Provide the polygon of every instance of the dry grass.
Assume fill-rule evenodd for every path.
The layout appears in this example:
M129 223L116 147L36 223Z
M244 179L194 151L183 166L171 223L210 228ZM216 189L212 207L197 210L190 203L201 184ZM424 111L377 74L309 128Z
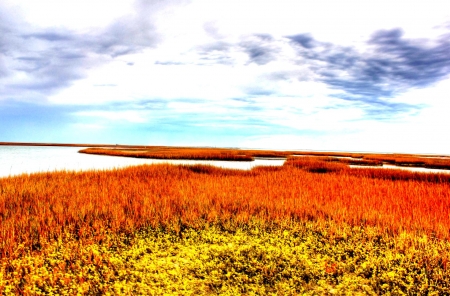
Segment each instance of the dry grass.
M323 161L328 162L341 163L347 165L369 166L382 166L383 162L379 160L375 160L359 158L343 158L332 156L294 156L292 157L288 157L292 160L297 159L297 161L301 161L302 157L304 159L309 159Z
M243 151L229 149L201 148L163 147L154 147L147 149L125 149L121 148L117 149L101 148L89 148L78 151L81 153L130 157L139 158L170 159L182 159L205 160L218 160L241 161L252 161L253 157L244 153Z
M87 148L79 151L81 153L104 155L120 156L140 158L171 159L182 159L205 160L218 160L241 161L252 161L255 157L276 158L285 158L295 152L290 151L253 150L219 148L181 147L159 146L150 146L138 148L134 147L130 148L118 147L114 148L108 147Z
M192 166L148 165L108 171L39 173L0 179L0 294L39 295L55 294L82 295L119 294L126 295L165 295L170 294L219 295L262 294L293 295L365 294L448 295L450 291L450 215L450 175L366 168L350 169L343 159L313 156L309 157L289 157L283 167L257 167L250 171L233 170L201 165Z
M0 256L17 256L28 250L38 250L48 242L71 236L81 241L90 242L99 242L109 233L129 234L146 227L161 227L178 232L185 228L201 228L211 224L229 228L244 225L253 219L265 223L281 224L287 221L315 221L319 223L330 221L352 225L365 225L379 227L388 233L403 231L423 233L445 239L449 239L450 217L450 176L414 173L392 170L350 169L346 164L322 161L316 158L297 158L289 158L284 167L262 167L247 171L221 169L209 166L182 166L160 165L133 167L121 170L76 173L72 172L45 173L12 177L0 179ZM16 247L22 245L22 249Z
M364 159L381 161L387 163L399 166L421 167L433 169L450 169L450 158L432 158L420 156L410 155L401 155L396 154L388 155L377 155L373 154L375 155L370 155L364 156Z
M335 157L345 157L358 158L362 158L365 154L360 153L342 152L324 152L304 151L297 151L292 153L291 154L291 155L295 155L312 156L316 156Z
M362 153L334 152L289 151L255 150L236 149L214 148L178 147L163 146L134 147L119 146L115 147L99 147L83 149L78 152L82 153L142 158L171 159L217 160L242 161L252 161L255 157L276 158L284 158L292 156L315 157L331 162L339 162L350 165L369 166L381 166L385 163L400 166L419 167L435 169L450 169L450 157L436 158L430 157L426 155L400 154L384 154Z

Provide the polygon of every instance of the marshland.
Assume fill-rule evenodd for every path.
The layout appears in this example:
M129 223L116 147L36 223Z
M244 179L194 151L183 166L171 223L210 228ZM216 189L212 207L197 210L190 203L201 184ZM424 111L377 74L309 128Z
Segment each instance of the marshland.
M192 160L251 163L261 157L277 161L276 165L258 166L245 170L220 167L204 164L145 164L89 170L62 170L17 174L0 178L0 288L3 294L129 294L133 295L150 294L281 294L285 295L308 294L449 294L450 216L450 176L444 169L450 168L450 159L445 156L297 151L276 151L214 148L156 147L113 147L75 148L69 153L111 160L132 159ZM384 165L412 166L425 168L442 169L442 173L422 173L396 169L381 169Z

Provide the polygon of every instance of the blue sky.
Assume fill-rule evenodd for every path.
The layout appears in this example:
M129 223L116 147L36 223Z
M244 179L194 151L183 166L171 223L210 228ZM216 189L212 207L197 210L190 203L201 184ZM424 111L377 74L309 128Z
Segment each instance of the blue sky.
M0 141L210 146L262 148L433 153L450 153L450 7L446 1L334 1L270 1L165 1L3 0L0 4Z

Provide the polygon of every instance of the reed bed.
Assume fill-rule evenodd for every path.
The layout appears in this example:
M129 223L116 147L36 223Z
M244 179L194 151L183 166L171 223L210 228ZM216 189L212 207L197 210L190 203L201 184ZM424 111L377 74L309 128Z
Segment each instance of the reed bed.
M420 156L408 155L398 155L395 154L391 155L368 155L364 156L364 159L371 160L375 160L399 166L420 167L428 168L433 169L450 169L450 158L433 158Z
M244 224L252 219L275 224L285 221L327 221L344 222L350 225L367 225L380 227L390 233L397 233L403 230L428 234L443 239L449 239L450 184L448 176L368 169L354 170L342 163L326 162L315 159L295 158L287 161L284 167L257 168L251 171L228 170L207 166L181 166L161 165L145 166L109 171L41 173L0 179L0 256L4 257L19 252L16 247L21 244L28 250L37 250L46 242L71 235L81 240L99 241L107 233L121 233L128 234L145 227L162 227L178 231L187 228L200 228L205 224L236 226Z
M382 166L383 164L383 162L378 160L358 159L339 158L329 157L329 159L327 159L327 161L344 163L345 164L349 165L366 166Z
M257 167L250 171L233 170L201 165L146 165L106 171L43 173L0 178L0 293L26 295L59 293L89 295L110 293L117 294L225 294L327 294L344 293L377 295L386 293L409 294L450 293L450 269L448 263L450 252L450 175L365 168L352 169L345 163L313 156L309 157L289 157L283 167Z
M434 169L450 169L450 158L445 156L439 157L433 157L426 155L402 154L384 154L362 153L351 153L329 152L298 152L289 155L298 155L314 157L319 157L323 160L336 161L353 165L380 166L384 163L398 166L415 167L420 167ZM288 154L291 152L285 152Z
M297 151L290 153L290 155L309 156L314 157L312 156L321 157L339 157L358 158L362 158L362 157L367 154L360 153L342 152L327 152L303 151Z
M379 160L375 160L359 158L347 158L331 156L288 156L288 158L292 161L296 159L300 162L307 160L311 160L316 161L340 163L347 165L368 166L382 166L383 162Z
M180 159L203 160L241 161L253 161L253 157L245 154L242 151L229 149L218 149L210 148L206 149L198 148L184 148L180 147L176 148L166 147L154 147L147 149L126 149L120 148L116 149L106 148L89 148L80 150L79 153L116 156L121 156L139 158L170 159Z
M255 157L274 158L285 158L295 152L290 151L255 150L216 148L179 147L161 146L150 146L148 147L95 147L83 149L79 151L80 153L129 157L142 158L169 159L183 159L206 160L239 161L253 161Z
M95 147L83 149L79 151L81 153L142 158L167 159L183 159L206 160L239 161L252 161L255 157L274 158L285 158L293 156L314 157L318 157L322 160L333 162L339 162L350 165L367 166L381 166L385 163L399 166L420 167L434 169L450 169L450 158L446 157L438 158L430 157L426 155L402 154L385 154L363 153L336 152L290 151L254 150L216 148L176 147L165 146L133 147L119 146L117 147Z

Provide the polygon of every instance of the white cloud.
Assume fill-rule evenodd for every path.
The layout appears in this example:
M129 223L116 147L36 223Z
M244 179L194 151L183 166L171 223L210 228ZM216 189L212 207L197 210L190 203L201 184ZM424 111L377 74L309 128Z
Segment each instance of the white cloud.
M450 93L450 79L439 82L434 88L420 89L414 89L394 99L394 102L401 102L417 104L425 104L429 106L414 115L396 116L383 121L366 120L360 110L352 108L350 104L344 108L321 110L324 105L338 103L329 99L324 99L322 104L317 104L317 109L311 108L312 104L307 108L298 107L302 110L310 110L309 114L296 116L295 113L286 113L280 116L274 116L280 125L298 127L303 135L293 134L257 136L246 139L240 144L245 147L261 147L277 149L298 149L354 151L420 153L449 154L450 139L447 135L450 124L448 93ZM316 130L317 133L311 134L311 130Z
M366 39L374 30L402 27L409 32L410 36L430 37L431 28L449 19L450 4L439 0L425 1L405 1L401 0L365 1L354 0L348 1L331 1L327 0L309 1L286 0L276 1L241 0L223 1L214 1L203 0L194 2L183 10L173 17L180 17L182 25L187 23L183 20L189 20L189 24L186 29L197 31L201 19L213 24L218 36L229 36L235 38L243 34L262 33L272 34L276 36L290 35L306 32L313 32L317 39L340 44L351 44L355 41ZM168 23L172 19L167 19Z
M449 79L439 82L449 68L444 56L448 46L444 38L432 39L449 32L450 5L443 1L357 1L291 1L287 0L273 1L239 0L225 1L109 1L5 0L0 7L9 16L0 26L2 58L0 62L0 99L39 102L64 108L74 107L75 127L99 129L109 122L124 122L138 126L151 122L156 118L167 121L174 118L187 130L192 126L210 128L225 134L227 126L237 132L267 128L267 134L256 133L241 144L253 147L370 150L421 150L430 152L450 146L444 135L450 123L446 114L448 107L446 94L450 93ZM407 65L393 64L403 57L396 49L404 50L409 44L418 44L417 54L439 54L441 58L430 81L418 75L408 84L407 74L396 71L402 67L413 70L414 55L410 53ZM384 38L390 38L386 46L380 42L370 48L365 43L377 30L399 28L404 31L384 31ZM287 37L303 33L318 46L312 50ZM384 53L382 49L396 43L402 43L398 47ZM390 62L394 65L380 70L376 67ZM404 38L425 38L409 43ZM190 130L196 135L202 132ZM206 140L212 134L204 134Z
M88 32L89 30L101 28L106 26L116 19L126 15L135 13L133 5L134 1L122 0L97 0L93 1L85 0L67 0L63 1L55 0L43 0L39 1L27 0L5 0L4 4L14 12L19 15L28 23L36 27L45 28L63 28L83 32Z

